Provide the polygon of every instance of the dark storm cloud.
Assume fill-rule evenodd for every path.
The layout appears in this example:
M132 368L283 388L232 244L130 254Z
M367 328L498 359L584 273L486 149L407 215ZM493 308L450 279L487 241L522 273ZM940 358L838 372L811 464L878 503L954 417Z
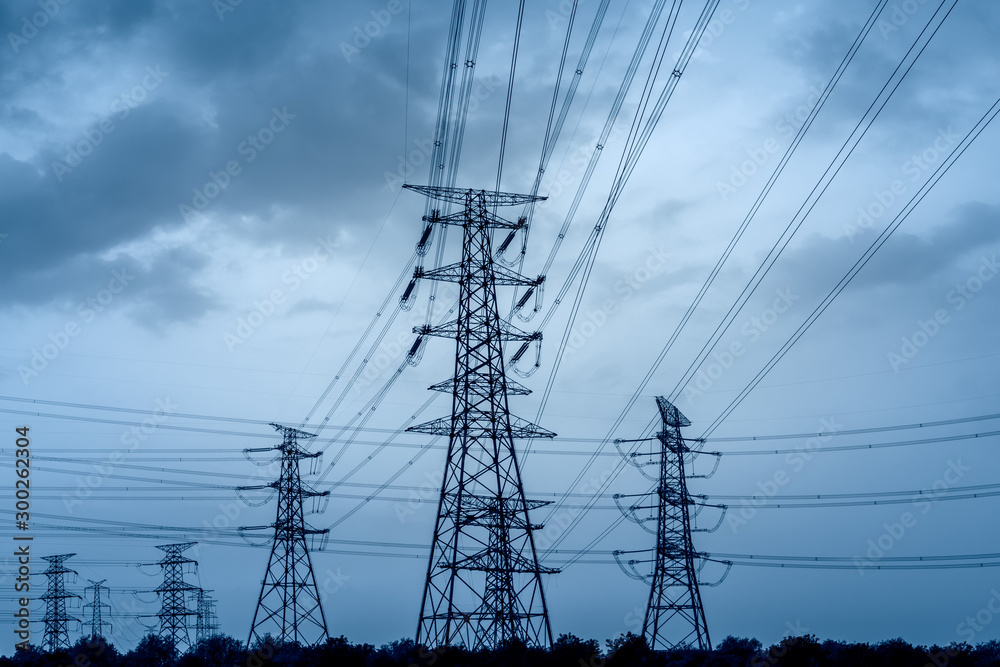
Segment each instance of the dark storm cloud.
M11 243L17 247L0 270L13 288L4 293L5 302L40 303L85 289L71 276L89 261L97 272L104 270L96 255L120 244L141 239L156 228L171 229L187 223L180 205L217 217L223 225L236 218L258 223L234 222L231 231L244 239L304 246L342 226L369 225L372 213L364 198L343 199L341 191L367 192L374 197L390 194L380 174L393 167L385 146L402 146L399 115L403 86L397 61L390 68L383 59L400 59L376 44L348 64L334 39L318 46L297 34L314 21L330 22L350 38L350 28L337 22L334 9L320 3L259 7L239 6L219 17L210 3L143 3L111 2L85 8L67 4L18 55L5 50L6 61L48 74L53 86L74 94L74 83L58 74L72 57L86 57L114 42L160 77L153 85L134 108L109 101L109 112L65 143L50 143L27 162L0 154L0 202ZM36 111L9 104L3 108L10 130L52 131ZM39 82L30 76L4 78L11 97ZM205 90L210 113L185 104ZM9 10L16 18L33 9L31 2ZM78 45L78 53L51 47L57 43ZM271 225L276 210L295 213ZM121 46L141 35L146 46ZM152 299L169 297L165 291L148 295ZM393 72L376 80L371 72Z
M913 308L933 308L940 305L942 295L956 278L979 266L984 257L990 261L1000 248L1000 207L972 202L955 207L941 224L924 233L917 234L906 230L906 222L877 252L837 300L855 302L868 311L870 318L891 317L899 310L909 311ZM831 238L813 233L805 236L782 255L761 291L768 295L773 292L765 287L779 288L788 287L811 304L816 303L834 287L875 239L881 226L855 237L853 243L847 237ZM881 301L891 298L875 312L870 310L871 298ZM736 283L749 278L749 271L742 267ZM919 217L919 207L912 216Z

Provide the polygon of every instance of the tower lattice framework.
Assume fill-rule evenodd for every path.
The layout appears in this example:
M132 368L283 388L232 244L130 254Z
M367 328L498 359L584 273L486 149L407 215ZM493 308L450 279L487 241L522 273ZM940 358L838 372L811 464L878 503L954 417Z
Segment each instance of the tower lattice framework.
M691 452L679 430L692 424L677 408L664 397L656 397L662 421L662 429L657 435L661 445L659 484L657 490L658 506L655 557L651 589L643 624L643 633L650 647L659 650L688 645L703 649L712 649L697 576L699 570L694 561L699 555L693 547L691 507L696 503L688 492L684 458Z
M78 622L79 619L69 616L66 610L66 600L80 597L75 594L67 592L65 588L65 579L67 574L76 575L76 571L65 566L65 561L76 555L71 553L42 557L49 565L43 573L47 578L47 590L40 598L46 602L46 611L43 620L44 625L43 646L47 651L68 650L70 646L68 626L70 621Z
M213 636L218 633L219 626L216 613L216 600L209 595L210 592L200 588L196 592L196 611L197 615L196 624L196 642L200 642Z
M248 640L248 646L255 640L263 640L268 633L274 640L310 645L325 641L328 637L328 631L309 551L308 541L318 536L325 538L329 531L314 529L305 524L303 499L329 496L329 491L317 492L301 481L300 462L304 459L317 459L322 453L310 453L298 444L298 440L317 436L294 428L271 423L283 438L282 444L270 450L280 452L281 471L279 480L263 487L240 487L244 489L271 488L277 490L277 509L275 522L269 526L248 527L244 530L274 529L274 536L266 573L263 580Z
M409 431L449 437L446 463L418 627L417 642L429 646L463 644L471 649L492 648L515 638L534 645L551 645L552 638L541 575L558 571L540 566L532 533L542 527L530 522L529 512L547 503L526 500L513 439L556 435L509 413L508 396L529 394L529 390L505 376L503 345L505 341L537 341L541 334L520 331L498 316L496 286L539 286L542 279L532 280L494 263L492 236L493 230L519 230L526 224L523 218L511 223L490 212L499 206L520 205L545 198L534 196L451 188L406 185L432 199L461 205L459 213L442 216L437 208L424 218L427 223L453 225L463 228L462 259L457 263L418 273L419 278L458 283L461 292L457 319L439 326L417 327L414 332L457 340L454 377L430 388L452 395L452 415L413 427Z
M96 581L92 580L88 580L91 585L87 587L86 591L91 592L91 602L84 605L84 610L90 610L90 621L84 622L84 626L89 626L91 630L89 636L90 638L105 637L104 628L106 626L110 632L112 628L111 623L103 620L105 609L110 615L110 604L103 602L102 592L107 592L108 588L104 584L107 580Z
M197 612L188 606L188 599L199 587L185 582L184 577L187 570L195 570L198 562L185 556L182 553L197 543L195 541L168 545L160 545L155 548L164 552L164 556L158 563L163 573L163 583L155 589L161 600L161 609L157 616L160 621L159 636L170 641L177 650L182 652L190 647L189 626L189 617L195 616Z

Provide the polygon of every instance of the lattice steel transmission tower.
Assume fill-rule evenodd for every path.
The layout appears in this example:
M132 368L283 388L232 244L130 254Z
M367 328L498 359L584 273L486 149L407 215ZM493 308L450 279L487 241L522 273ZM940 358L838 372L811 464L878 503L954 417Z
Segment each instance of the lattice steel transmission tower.
M301 430L272 423L273 427L284 436L282 444L273 448L244 450L248 452L261 451L280 451L281 473L278 481L259 487L239 487L243 490L270 488L277 490L277 507L276 520L272 525L247 527L241 530L274 529L274 537L266 573L263 580L248 640L248 647L255 639L261 640L269 633L274 640L310 645L325 641L328 637L328 630L311 561L308 542L315 539L325 540L330 529L317 530L308 526L304 520L303 498L328 498L329 491L317 492L301 481L300 461L307 459L317 460L322 452L310 453L298 444L298 440L317 437Z
M67 574L76 575L76 571L66 567L64 562L77 554L72 553L42 557L49 565L43 573L47 578L47 589L45 594L39 598L46 601L46 611L43 620L44 625L43 646L48 652L70 649L68 625L71 620L78 623L79 619L68 616L66 609L66 599L79 598L76 594L68 593L65 589L65 578Z
M103 628L107 626L110 632L112 627L111 623L103 620L104 609L107 609L110 615L110 605L102 601L102 591L107 591L108 589L104 584L106 580L97 581L91 580L87 580L92 584L85 589L87 592L92 591L91 598L91 602L84 605L84 610L90 609L90 620L82 624L91 628L89 638L105 637Z
M693 548L692 533L707 530L692 528L693 518L703 507L726 509L724 505L709 505L702 496L692 496L687 489L687 479L698 476L687 475L686 460L692 452L680 430L691 423L667 398L657 396L656 400L662 421L662 430L655 436L660 444L659 452L654 452L655 459L645 464L659 466L655 494L636 494L642 497L654 496L656 502L651 505L639 503L622 510L640 525L648 521L656 521L656 542L653 559L629 560L627 569L618 557L625 551L615 551L615 558L629 576L651 583L650 592L643 625L643 633L649 646L655 650L667 650L691 646L702 649L712 649L699 586L698 574L701 568L695 561L711 560ZM652 575L641 574L635 567L639 564L653 564ZM654 510L655 515L641 519L635 513L640 510ZM629 495L615 495L616 502ZM707 531L715 530L722 522L721 515L718 524Z
M540 341L540 334L520 331L498 316L496 286L540 286L542 279L532 280L494 263L492 236L494 229L519 230L526 224L523 218L514 223L497 217L492 211L499 206L519 205L543 199L535 196L451 188L406 185L410 189L436 200L462 205L461 212L444 216L436 209L423 219L430 224L454 225L463 228L462 261L427 271L418 270L418 278L458 283L461 292L457 320L440 325L414 328L415 333L449 338L458 341L454 377L430 388L452 395L452 415L407 429L411 431L449 437L447 458L416 640L429 647L461 643L471 649L492 648L513 638L538 645L551 645L552 638L541 575L558 571L540 566L532 532L542 527L531 523L528 512L548 503L526 500L513 439L556 435L509 413L508 395L526 395L530 390L506 378L503 356L504 341Z
M190 645L188 618L198 613L188 606L186 598L199 588L184 581L185 572L193 573L197 567L197 561L182 555L184 551L196 544L196 541L176 544L156 546L166 554L158 563L163 572L164 582L154 590L161 596L161 611L156 615L160 620L159 636L170 640L178 651L185 651Z
M196 624L196 642L200 642L213 636L218 634L219 625L217 619L215 607L216 601L209 595L210 591L199 588L196 592L196 611L197 615Z

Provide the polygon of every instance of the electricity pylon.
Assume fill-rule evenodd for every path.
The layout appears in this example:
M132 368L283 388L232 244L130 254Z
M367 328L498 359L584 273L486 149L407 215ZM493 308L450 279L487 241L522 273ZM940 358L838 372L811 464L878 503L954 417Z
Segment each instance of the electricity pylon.
M196 624L196 642L200 642L217 634L219 628L215 608L216 602L209 594L210 592L200 588L196 592L196 610L197 615Z
M84 610L90 609L90 620L82 625L91 627L90 638L106 637L105 636L103 627L107 626L110 632L112 627L111 623L103 620L104 609L107 609L110 615L110 605L102 601L102 591L108 591L107 587L103 585L106 580L96 581L92 580L88 580L92 586L87 587L85 591L92 591L91 602L84 605Z
M43 620L44 625L43 646L48 652L70 649L68 625L71 620L78 623L79 619L67 615L66 608L66 600L80 596L65 591L65 575L69 574L76 575L76 571L68 568L64 565L65 561L76 555L72 553L42 557L50 565L43 573L47 578L47 591L41 597L46 603L46 611Z
M190 646L188 627L188 618L197 614L187 606L187 596L199 587L184 582L185 569L194 570L197 566L197 561L183 556L183 552L197 543L195 541L168 545L160 545L155 548L165 552L164 556L158 563L163 572L163 583L155 589L161 600L161 609L157 616L160 620L159 636L172 642L175 649L182 652Z
M541 575L558 571L539 566L533 533L542 527L531 523L528 512L548 503L526 500L514 445L514 438L552 437L556 435L509 413L508 395L526 395L530 390L506 378L503 357L504 341L540 341L540 334L521 332L498 316L496 286L539 286L542 279L531 280L494 263L491 235L496 228L514 231L524 228L524 218L512 223L491 213L498 206L522 205L544 197L440 187L406 185L411 189L438 201L461 204L462 211L442 217L436 208L424 219L427 223L459 226L464 230L461 262L426 271L418 270L417 277L460 284L458 319L441 325L414 328L415 333L449 338L458 341L454 377L429 388L452 395L452 415L406 429L450 438L416 640L427 647L462 643L470 649L493 648L512 639L543 646L551 644L552 638Z
M272 423L273 427L284 436L282 444L266 451L280 451L281 473L278 481L259 487L240 487L241 490L272 488L277 491L277 510L275 522L268 526L245 527L241 530L255 530L274 529L274 536L266 573L263 580L248 640L248 647L255 640L263 640L268 633L276 641L312 645L325 641L329 636L306 539L328 535L329 529L318 530L310 528L304 521L303 499L329 496L329 491L318 493L302 482L299 463L304 459L317 459L322 452L310 453L298 445L298 438L312 438L317 436L297 429ZM253 449L246 452L265 451L260 449Z
M693 515L692 508L716 507L725 511L725 505L708 505L701 496L693 496L688 492L687 479L695 476L686 474L686 459L692 452L679 430L692 423L665 397L656 397L663 429L655 436L661 445L655 459L645 464L659 466L654 505L635 504L624 509L618 501L626 495L616 495L615 499L625 514L644 527L645 521L656 520L654 558L645 560L629 560L627 569L618 557L625 551L616 551L614 556L628 576L652 583L643 624L643 634L653 650L667 650L691 646L710 651L711 645L698 579L700 568L696 561L712 560L694 549L691 532L711 532L721 525L722 517L713 529L697 529L692 527ZM649 563L653 565L652 575L641 574L634 566ZM644 519L635 515L638 510L655 510L655 515ZM730 565L727 561L713 561ZM653 494L636 494L643 497Z

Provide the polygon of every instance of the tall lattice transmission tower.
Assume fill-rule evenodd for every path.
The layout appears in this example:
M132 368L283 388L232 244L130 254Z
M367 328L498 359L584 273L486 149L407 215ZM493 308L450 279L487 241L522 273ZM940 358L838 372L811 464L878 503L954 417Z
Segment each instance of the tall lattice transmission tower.
M702 649L712 649L698 579L701 568L697 561L714 560L695 550L691 533L716 530L723 520L721 515L715 527L708 529L693 528L693 517L706 506L725 510L726 506L707 504L702 496L693 496L688 491L687 480L696 476L687 474L686 461L692 453L680 429L692 423L665 397L657 397L656 401L662 421L662 430L655 436L661 445L649 464L658 466L657 485L654 494L636 494L642 497L653 495L654 504L636 503L622 510L640 525L655 520L656 543L652 559L631 559L624 566L619 557L625 551L615 551L615 557L629 576L651 583L650 592L643 623L643 633L649 646L655 650L666 650L691 646ZM639 573L635 566L652 564L652 575ZM654 510L654 514L647 518L637 517L637 511ZM616 502L629 495L615 495ZM730 565L727 561L712 561ZM718 585L721 580L710 585Z
M450 438L416 641L430 647L461 643L471 649L490 648L514 638L538 645L551 645L552 638L541 575L557 571L539 566L533 532L542 528L529 520L529 512L547 503L526 500L514 445L514 438L552 437L556 435L509 413L508 396L529 394L529 390L506 377L503 356L504 341L540 341L540 334L520 331L498 316L496 286L539 286L542 279L532 280L494 263L492 236L494 229L517 230L525 226L524 218L512 223L493 214L497 206L520 205L545 198L535 196L451 188L406 185L436 201L460 204L462 211L444 216L436 209L423 219L428 223L459 226L463 229L462 259L457 263L418 273L419 278L458 283L461 292L457 319L438 326L417 327L414 332L457 340L455 376L430 388L452 395L452 415L407 429Z
M65 561L76 555L71 553L42 557L49 565L43 573L47 578L47 590L40 598L46 602L46 611L43 620L44 625L43 646L47 651L68 650L70 646L68 627L70 620L78 623L79 619L69 616L66 610L66 599L79 598L78 595L67 592L65 588L66 575L77 575L76 571L65 566Z
M259 451L279 451L281 471L279 480L268 485L253 487L240 487L240 490L271 488L277 490L277 510L275 522L268 526L246 527L240 530L275 530L267 569L262 584L248 639L248 646L255 640L261 640L269 633L274 640L310 645L325 641L328 637L328 630L311 561L309 542L318 538L320 549L329 531L313 529L306 524L304 517L303 498L328 498L329 491L317 492L301 481L300 462L305 459L317 460L322 452L310 453L298 444L298 440L317 437L301 430L272 423L273 427L283 436L282 444L273 448L244 450L248 453Z
M199 587L185 582L184 577L186 573L196 573L197 561L184 556L183 552L196 544L196 541L176 544L156 546L166 554L158 563L163 573L163 583L155 589L161 600L161 609L157 616L160 620L160 637L170 640L178 651L183 651L190 647L188 619L197 613L187 605L188 598Z
M107 580L96 581L92 580L88 580L90 584L85 590L91 593L91 601L84 605L84 610L90 610L90 620L83 623L84 626L89 626L91 630L88 636L91 638L105 637L104 629L105 625L110 633L112 627L111 623L102 619L106 609L110 615L110 605L103 602L103 597L102 592L107 592L108 588L104 584Z
M219 626L216 613L216 601L209 595L210 591L198 588L195 595L197 616L196 625L196 642L200 642L213 636L218 633Z

